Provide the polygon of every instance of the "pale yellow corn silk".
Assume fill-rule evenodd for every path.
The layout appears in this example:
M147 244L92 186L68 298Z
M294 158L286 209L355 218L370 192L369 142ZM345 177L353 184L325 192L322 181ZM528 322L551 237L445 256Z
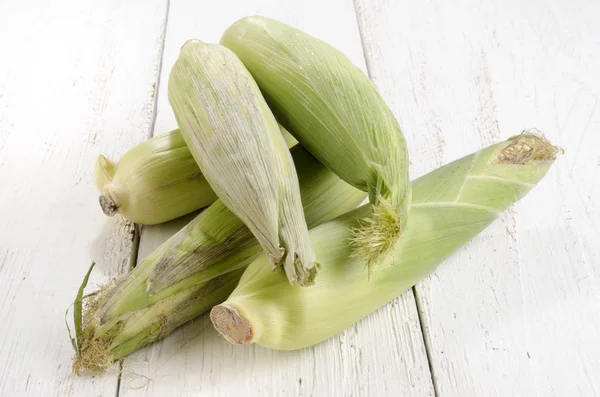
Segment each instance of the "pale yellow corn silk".
M376 203L373 207L371 216L363 218L359 224L361 226L352 228L352 235L350 242L354 250L352 254L353 256L365 261L370 273L373 265L382 260L387 255L392 255L392 249L402 234L402 216L399 210L395 207L386 199L380 196Z
M96 337L96 327L93 320L93 315L97 310L106 297L109 292L117 283L116 279L102 287L92 296L85 301L83 316L82 329L81 345L77 347L77 353L74 357L73 362L73 372L78 375L87 373L102 372L111 366L113 362L110 352L110 344L119 331L119 326L117 325L110 331L100 337Z
M562 149L552 145L549 141L538 132L525 130L519 135L514 136L509 139L510 144L499 153L495 162L499 164L518 164L523 165L532 160L555 160L557 153L562 153Z
M111 283L100 290L100 294L96 295L86 306L84 313L81 343L74 358L73 370L77 375L101 372L107 369L117 360L124 357L141 347L158 340L162 339L176 328L191 319L185 312L196 305L205 306L211 306L219 302L210 298L211 293L215 293L215 297L219 298L223 296L222 286L228 286L226 293L230 292L233 287L229 280L236 280L240 277L233 271L228 275L168 296L155 304L135 311L125 312L112 317L106 317L103 308L112 298L118 287L128 276L123 276L119 281Z

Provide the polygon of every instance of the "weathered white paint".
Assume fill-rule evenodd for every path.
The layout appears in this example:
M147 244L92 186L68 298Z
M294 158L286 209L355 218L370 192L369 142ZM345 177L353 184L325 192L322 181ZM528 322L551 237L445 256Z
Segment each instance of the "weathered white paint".
M479 2L430 0L418 3L388 0L377 2L357 0L357 9L370 70L400 119L408 137L415 174L421 174L434 167L500 139L504 139L529 127L536 127L567 151L542 183L511 210L416 288L438 396L594 396L600 394L600 217L598 199L600 195L600 79L600 57L594 49L600 47L600 29L597 23L600 10L599 2L532 2L484 0Z
M315 347L296 352L282 352L272 351L256 346L232 346L217 335L206 318L195 321L162 341L125 360L121 388L121 396L229 396L233 395L256 396L294 395L309 396L378 396L401 392L403 396L426 396L434 394L413 294L408 293L340 335ZM365 63L353 2L346 0L324 1L281 1L265 0L255 1L227 0L209 7L200 1L171 1L157 109L156 134L176 128L167 97L168 73L178 54L181 46L187 39L196 38L209 42L217 42L225 29L237 19L247 15L259 14L273 17L294 25L335 45L351 58L355 64L364 67ZM172 224L143 229L139 255L141 259L184 224L177 221Z
M71 374L72 350L65 327L64 312L73 300L81 280L93 259L98 263L91 282L92 287L119 273L129 265L132 226L118 218L108 219L100 211L91 171L96 157L101 152L114 158L149 135L153 118L153 94L158 72L166 12L166 0L126 2L115 0L50 2L5 0L0 3L0 307L0 396L111 396L115 394L118 375L116 371L97 377L76 378Z
M567 151L545 180L522 201L416 288L437 396L594 396L600 394L600 204L600 126L599 97L600 4L583 0L535 2L511 0L454 1L356 0L356 7L348 0L318 1L230 0L211 3L183 0L171 2L155 133L176 128L166 95L167 76L182 43L192 37L215 42L228 25L243 15L262 14L284 20L336 45L361 67L366 55L369 72L400 121L410 144L413 177L527 127L536 127ZM91 260L99 262L91 286L105 281L129 266L132 227L118 218L106 218L100 212L91 178L92 164L98 152L116 158L150 133L167 6L166 0L119 2L70 1L46 4L11 1L0 2L0 306L0 396L113 396L117 391L117 372L98 377L75 378L69 373L72 353L62 319ZM254 346L232 347L216 335L205 318L191 323L163 341L126 359L119 393L126 396L259 395L365 396L434 395L413 293L408 293L328 342L297 352L277 352ZM143 229L139 253L141 259L185 223L186 219Z

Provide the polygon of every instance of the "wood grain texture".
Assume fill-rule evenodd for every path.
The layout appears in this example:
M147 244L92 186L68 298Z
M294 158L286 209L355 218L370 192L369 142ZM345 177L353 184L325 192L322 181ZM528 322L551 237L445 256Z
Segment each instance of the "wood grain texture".
M0 2L0 175L0 331L0 396L112 396L116 393L118 374L115 370L103 376L78 378L70 374L73 352L65 327L64 312L74 299L81 280L93 259L98 263L90 284L91 288L129 267L132 226L119 218L107 218L101 213L92 179L92 169L97 155L101 152L114 158L149 135L153 118L154 84L157 78L166 11L166 1L123 2L119 0L46 2L8 0Z
M47 3L9 0L0 2L0 284L0 396L192 396L197 395L426 396L434 393L421 332L425 332L437 396L600 396L600 134L600 79L599 2L467 0L409 2L405 0L255 1L229 0L213 3L184 0L172 1L157 105L156 134L176 128L165 90L168 74L183 42L190 37L216 42L226 27L240 17L257 13L286 21L337 46L357 64L366 68L403 126L410 147L413 178L440 165L530 127L536 127L566 151L544 181L500 219L416 288L417 301L411 291L341 334L317 346L297 352L275 352L256 346L232 347L216 335L206 318L198 319L164 340L126 360L119 391L117 369L98 377L75 378L70 373L72 350L66 335L63 317L91 260L99 262L90 285L102 283L127 269L132 248L132 226L118 218L106 218L98 208L96 191L91 180L92 166L99 152L115 159L151 133L168 1L162 0L123 2L118 0ZM139 253L141 259L187 222L190 217L143 229ZM425 328L421 331L416 303Z
M254 346L231 346L214 331L207 318L201 318L182 328L161 342L141 351L125 361L120 396L229 396L234 395L257 396L297 395L302 396L370 396L396 395L400 390L404 396L426 396L434 394L413 294L409 291L399 299L360 322L345 332L315 347L295 352L277 352ZM347 0L321 1L280 1L264 0L248 2L240 0L221 1L208 7L202 2L171 0L159 94L155 133L161 133L177 127L167 98L168 73L178 54L181 46L187 39L196 38L209 42L217 42L225 28L242 16L258 14L273 17L289 23L331 43L347 54L354 63L365 68L364 57L353 3ZM184 221L177 220L169 224L144 229L141 240L139 258L143 258L183 225Z
M421 2L356 0L357 10L370 72L396 112L405 131L412 157L414 176L467 153L535 126L553 142L566 150L544 181L519 203L416 288L437 396L595 396L600 394L600 244L600 215L598 201L600 194L600 108L599 54L589 49L600 47L600 29L596 22L600 12L600 3L577 1L573 3L501 1L494 0L445 2L437 0Z

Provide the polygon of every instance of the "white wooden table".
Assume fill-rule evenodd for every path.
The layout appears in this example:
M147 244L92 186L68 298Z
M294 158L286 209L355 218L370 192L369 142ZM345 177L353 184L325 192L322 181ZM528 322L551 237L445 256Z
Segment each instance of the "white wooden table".
M600 87L600 2L585 0L423 0L225 0L213 1L171 0L0 1L0 396L457 396L600 396ZM97 261L92 286L128 270L138 246L132 239L133 226L118 218L105 218L99 208L91 176L94 160L100 152L115 159L138 142L176 127L166 96L167 76L182 43L190 37L216 42L226 27L240 17L258 13L288 22L335 45L369 73L398 118L408 139L414 177L456 158L534 126L566 151L539 186L425 281L343 333L315 347L296 352L277 352L254 346L231 347L203 319L199 319L158 343L133 355L103 376L77 378L70 374L72 352L63 317L91 260ZM184 223L177 221L161 226L143 228L138 256L142 258Z

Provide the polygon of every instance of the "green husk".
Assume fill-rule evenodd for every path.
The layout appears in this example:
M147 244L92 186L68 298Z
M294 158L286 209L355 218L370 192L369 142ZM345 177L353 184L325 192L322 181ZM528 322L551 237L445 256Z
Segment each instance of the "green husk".
M308 230L304 217L296 172L288 149L280 133L276 120L252 77L234 53L219 44L207 44L197 40L190 40L184 44L169 76L169 99L182 134L194 158L212 187L224 204L247 225L269 256L272 269L284 269L290 283L305 286L313 283L319 266L308 236Z
M116 164L101 154L98 158L94 170L94 179L97 187L101 194L99 200L103 212L109 216L120 214L130 221L141 224L158 224L174 219L210 205L217 197L201 172L178 129L168 133L154 137L143 142L126 152ZM289 147L294 146L297 142L285 129L280 128Z
M101 193L99 201L104 213L109 216L119 213L132 222L143 224L155 224L168 221L209 205L216 200L216 196L192 157L179 131L175 130L166 134L155 137L139 144L124 154L116 164L100 154L95 167L94 176L97 187Z
M405 228L411 201L411 187L408 172L408 152L402 132L392 112L368 77L343 54L330 45L288 25L272 19L256 16L241 19L228 28L221 39L221 43L235 52L253 76L278 119L313 155L351 185L368 193L373 210L360 224L355 225L353 235L354 255L372 265L388 255Z
M226 299L237 283L244 269L261 251L261 247L246 226L218 200L217 200L114 285L103 289L97 297L89 302L83 316L83 344L90 347L78 352L74 368L76 372L99 371L107 368L111 363L156 340L161 339L183 323L191 320ZM332 219L356 207L365 199L366 194L348 185L316 160L302 147L296 146L291 151L296 166L307 224L310 228Z
M310 231L317 254L323 264L323 269L314 286L301 289L291 288L280 275L265 271L263 256L258 257L247 269L235 290L225 302L211 310L211 319L217 330L232 344L255 343L271 348L286 350L300 349L320 342L338 333L399 295L430 273L445 259L496 219L501 212L528 193L542 178L552 164L558 150L543 138L527 133L489 147L440 168L416 180L413 184L413 204L405 235L396 245L393 257L383 261L368 279L364 272L365 262L351 256L351 248L348 243L352 228L372 210L369 206L364 206Z

